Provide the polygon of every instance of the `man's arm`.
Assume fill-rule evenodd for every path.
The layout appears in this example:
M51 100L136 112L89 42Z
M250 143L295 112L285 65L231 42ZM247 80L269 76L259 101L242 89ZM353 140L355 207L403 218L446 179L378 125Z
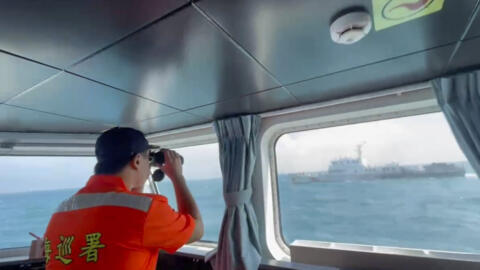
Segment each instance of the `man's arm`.
M159 168L171 179L174 186L178 210L181 214L189 214L194 218L195 222L195 227L191 237L188 241L188 243L194 242L200 240L204 233L204 226L202 218L199 210L197 205L186 184L185 179L183 175L182 165L180 156L175 152L171 150L163 150L165 155L165 165Z
M174 180L172 179L175 191L178 209L180 213L187 214L191 215L195 220L195 228L193 233L191 237L188 242L189 243L197 241L201 239L204 233L204 226L202 218L199 210L197 205L192 196L186 184L183 176L179 176Z

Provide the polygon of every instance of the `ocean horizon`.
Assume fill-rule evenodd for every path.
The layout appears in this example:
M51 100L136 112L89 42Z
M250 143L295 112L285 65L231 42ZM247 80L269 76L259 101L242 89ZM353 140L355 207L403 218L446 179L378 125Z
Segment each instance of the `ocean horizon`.
M281 226L284 240L287 244L297 239L372 245L378 245L473 253L480 253L480 181L475 178L431 179L398 179L343 181L330 181L295 184L289 175L280 175L278 180ZM32 239L28 232L42 236L50 217L60 203L75 193L79 188L70 189L0 194L0 249L29 246ZM220 178L188 181L189 186L198 204L205 223L205 234L202 240L217 241L225 208L222 193L222 182ZM169 198L170 206L176 208L173 186L168 180L158 183L159 193Z

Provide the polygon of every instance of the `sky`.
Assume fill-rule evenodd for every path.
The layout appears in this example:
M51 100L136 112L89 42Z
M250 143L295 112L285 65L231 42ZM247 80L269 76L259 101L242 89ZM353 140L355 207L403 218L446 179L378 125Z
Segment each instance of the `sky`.
M79 188L85 185L89 178L93 173L93 169L96 163L96 157L0 157L0 193L12 193L34 191L75 188ZM218 160L218 144L205 145L175 149L179 153L184 157L185 162L183 170L186 180L194 180L210 178L221 178L221 172Z
M286 134L279 138L276 147L277 160L279 172L284 173L327 170L330 162L335 159L347 157L357 158L356 148L357 144L363 144L363 157L369 166L383 165L394 162L401 165L422 164L437 162L448 162L467 161L458 145L442 113L429 114L343 126Z
M421 164L435 162L453 162L466 160L458 146L442 113L435 113L426 115L416 116L307 131L283 135L277 142L276 149L277 167L280 173L305 172L326 170L332 160L344 157L356 157L356 145L363 143L363 157L369 165L374 166L394 162L405 165L412 164ZM96 162L95 157L0 157L0 193L10 193L43 190L74 188L82 187L93 173L93 168ZM175 149L185 158L184 173L187 181L202 179L221 178L221 172L219 163L218 144L212 144Z

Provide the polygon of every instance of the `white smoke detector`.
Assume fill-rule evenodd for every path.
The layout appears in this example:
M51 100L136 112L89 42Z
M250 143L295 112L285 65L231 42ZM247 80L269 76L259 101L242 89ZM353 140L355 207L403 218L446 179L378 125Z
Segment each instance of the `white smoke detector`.
M330 29L331 37L334 42L341 44L352 44L359 41L367 35L370 31L372 27L372 23L370 14L366 12L361 11L359 12L354 12L346 14L338 18L331 24Z

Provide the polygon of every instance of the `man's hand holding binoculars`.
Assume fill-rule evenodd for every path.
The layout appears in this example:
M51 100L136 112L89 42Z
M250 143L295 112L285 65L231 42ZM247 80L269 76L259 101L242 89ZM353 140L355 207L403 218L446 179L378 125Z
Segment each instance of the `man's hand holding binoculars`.
M162 151L164 155L164 164L162 165L157 165L161 171L169 177L173 182L178 181L184 181L182 164L183 162L183 158L176 152L172 150L164 149L160 151Z
M183 174L182 165L184 161L183 157L176 152L172 150L166 149L162 149L157 152L151 152L149 157L151 166L160 168L152 174L152 179L157 182L163 180L165 173L172 181L176 181L179 178L183 178Z

